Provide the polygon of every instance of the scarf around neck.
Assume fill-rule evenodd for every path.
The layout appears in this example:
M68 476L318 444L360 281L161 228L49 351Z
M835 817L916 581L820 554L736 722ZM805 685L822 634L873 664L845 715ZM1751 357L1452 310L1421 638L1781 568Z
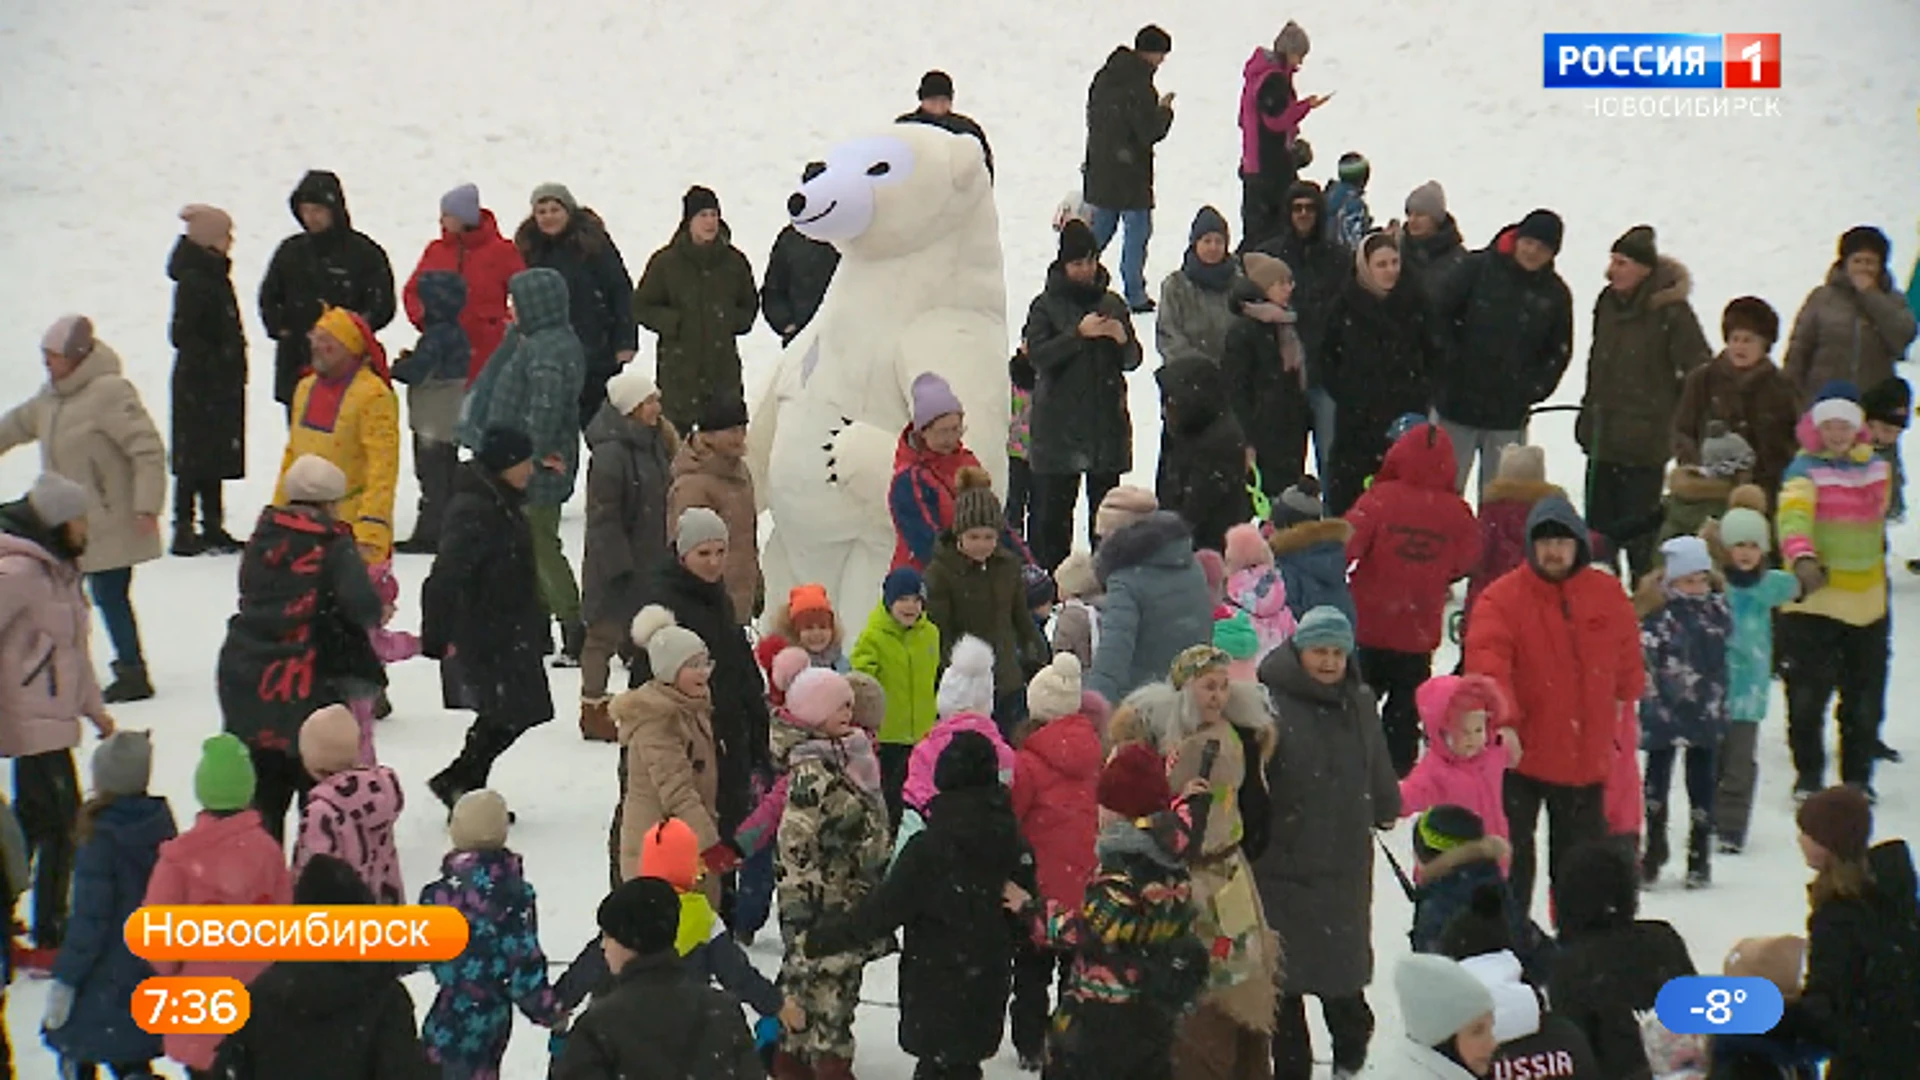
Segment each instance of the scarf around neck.
M1182 273L1196 286L1209 292L1224 292L1232 282L1237 272L1235 260L1230 256L1213 265L1206 264L1199 259L1193 247L1189 246L1183 258Z

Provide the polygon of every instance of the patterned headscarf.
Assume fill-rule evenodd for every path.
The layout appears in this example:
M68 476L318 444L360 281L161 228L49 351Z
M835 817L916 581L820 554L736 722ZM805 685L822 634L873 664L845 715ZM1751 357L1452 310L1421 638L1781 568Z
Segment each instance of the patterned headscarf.
M1232 659L1225 651L1210 644L1200 644L1189 647L1176 656L1170 668L1170 682L1174 689L1180 690L1197 677L1214 670L1227 671Z

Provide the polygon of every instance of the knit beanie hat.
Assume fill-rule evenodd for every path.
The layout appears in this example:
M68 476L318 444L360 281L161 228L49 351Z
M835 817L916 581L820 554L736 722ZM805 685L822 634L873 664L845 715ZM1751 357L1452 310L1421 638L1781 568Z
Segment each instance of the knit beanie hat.
M375 904L376 898L372 889L352 866L338 857L324 853L311 855L294 883L292 899L295 904L309 906L354 906Z
M1364 155L1356 151L1350 151L1342 154L1337 163L1337 176L1340 181L1355 187L1364 188L1370 177L1370 162Z
M696 886L699 874L699 846L696 834L689 824L680 818L668 817L645 831L641 839L637 875L664 880L679 893L691 892Z
M1199 644L1187 647L1175 657L1170 666L1169 681L1174 690L1182 690L1189 682L1209 672L1228 669L1232 658L1221 649L1211 644Z
M1258 634L1247 611L1237 611L1230 618L1216 620L1213 625L1212 644L1229 657L1228 671L1230 680L1237 682L1251 682L1257 679L1256 665L1260 649Z
M1872 807L1866 795L1857 787L1842 784L1811 795L1801 805L1796 815L1796 822L1800 831L1836 857L1850 861L1864 858L1867 853L1872 826Z
M870 733L876 733L883 724L886 710L886 697L884 687L876 678L863 672L853 671L843 676L853 690L854 704L854 721L857 726Z
M1099 585L1094 570L1091 554L1084 550L1074 550L1055 570L1053 576L1061 595L1068 598L1085 598L1099 593Z
M346 477L340 468L324 458L311 454L305 454L295 460L287 469L282 479L282 486L289 503L308 504L327 504L337 502L344 498L346 491Z
M83 359L92 353L95 343L93 323L85 315L71 314L60 317L49 327L42 339L42 351L75 361Z
M960 713L991 715L994 699L993 650L984 640L967 634L953 648L947 669L940 676L936 697L937 714L942 720Z
M1436 1047L1447 1042L1469 1024L1493 1012L1493 999L1487 987L1452 958L1430 954L1413 954L1403 959L1396 968L1394 981L1407 1037L1416 1044L1425 1047Z
M981 528L992 529L997 533L1004 525L1004 513L1001 503L992 490L990 476L983 468L968 466L960 469L956 477L952 530L956 537L972 529Z
M829 668L810 666L795 677L786 689L786 710L790 717L809 730L819 729L843 708L851 709L854 704L854 692L846 678Z
M1546 479L1546 468L1544 448L1535 445L1511 444L1502 449L1498 464L1497 479L1518 483L1544 483Z
M451 846L459 851L496 850L506 846L511 817L506 801L499 793L490 789L478 789L464 793L456 802L447 821Z
M453 216L469 229L479 226L481 216L481 199L477 186L472 183L464 183L448 191L441 197L439 205L441 214Z
M244 809L252 803L256 785L256 776L248 749L242 741L230 733L222 733L203 740L201 757L196 767L194 781L196 799L207 811L226 812Z
M1289 20L1275 38L1273 44L1273 50L1277 55L1303 58L1309 54L1310 42L1307 32L1294 21Z
M1272 565L1274 561L1273 553L1256 526L1246 523L1241 523L1229 528L1225 534L1224 547L1224 562L1229 575L1247 568Z
M1246 277L1264 294L1274 286L1293 281L1292 269L1281 259L1256 251L1247 251L1242 256L1242 268Z
M534 450L530 437L523 430L511 427L497 426L486 429L482 436L480 445L473 456L487 472L499 474L532 459Z
M1225 239L1230 237L1230 228L1223 214L1211 205L1203 205L1196 213L1191 223L1188 238L1189 246L1195 244L1206 235L1218 235Z
M1486 835L1483 819L1471 809L1454 804L1441 804L1429 808L1418 816L1413 832L1413 849L1418 860L1423 864L1440 855L1466 844L1481 840Z
M769 682L783 704L789 690L800 674L813 666L810 655L803 649L797 646L786 646L779 650L769 663Z
M629 415L648 399L657 395L659 391L656 382L636 365L630 363L607 381L606 388L608 400L616 412L623 416Z
M724 520L713 509L702 506L692 506L685 509L678 518L674 532L674 541L676 554L683 557L702 544L714 541L729 542L729 530Z
M1022 567L1021 577L1027 606L1030 610L1053 604L1059 599L1058 588L1055 578L1043 568L1033 564L1027 564Z
M1808 940L1804 937L1793 935L1745 938L1737 942L1723 961L1723 974L1734 977L1758 977L1773 982L1787 1000L1799 998L1802 989Z
M354 768L358 761L360 740L359 723L346 705L332 704L313 711L301 725L298 735L299 757L304 768L314 777L323 777Z
M1169 33L1157 25L1149 24L1137 31L1133 47L1137 53L1166 54L1172 52L1172 41Z
M1723 421L1713 420L1708 423L1705 436L1700 445L1703 472L1721 479L1730 479L1753 468L1756 458L1753 448L1742 436L1729 430Z
M1172 801L1172 793L1166 777L1166 767L1159 755L1145 743L1126 743L1117 749L1102 769L1097 786L1098 803L1103 808L1129 819L1146 817L1167 809Z
M1857 225L1847 230L1840 236L1838 244L1838 254L1840 259L1844 260L1854 253L1864 251L1875 253L1884 265L1890 254L1890 243L1883 231L1871 225Z
M750 418L748 407L743 400L727 393L709 400L702 412L695 420L694 427L696 432L704 433L730 430L747 426Z
M641 956L661 954L672 949L678 934L681 906L678 894L666 881L653 877L635 877L624 882L601 901L596 913L596 922L605 936Z
M998 752L992 741L979 732L963 730L955 733L936 761L934 773L935 790L943 794L964 790L991 787L1000 783Z
M1630 228L1615 241L1610 250L1650 269L1656 267L1658 258L1655 229L1650 225L1640 224Z
M233 227L231 217L227 212L211 205L195 203L187 205L179 213L180 219L186 223L185 234L189 241L201 247L211 248L221 243L231 236Z
M1533 239L1545 245L1555 254L1559 253L1563 239L1564 229L1563 221L1556 212L1545 209L1535 209L1527 214L1516 228L1516 239Z
M700 185L692 185L683 196L683 206L682 223L689 221L700 213L710 210L718 214L721 208L717 194L710 189Z
M1733 507L1721 518L1719 529L1720 541L1723 546L1729 548L1742 544L1755 544L1764 551L1771 551L1771 534L1768 521L1761 512L1745 507Z
M1099 246L1090 226L1078 219L1070 219L1062 225L1057 238L1057 262L1063 264L1096 258L1099 252Z
M1107 492L1095 513L1094 530L1097 536L1105 538L1159 510L1156 496L1150 491L1133 485L1118 485Z
M1311 476L1305 476L1285 490L1271 505L1271 522L1276 529L1284 529L1295 525L1322 520L1327 515L1322 499L1322 489L1317 479Z
M953 98L955 94L953 81L948 73L938 70L930 70L921 77L917 89L917 99L923 101L935 98Z
M1832 380L1823 385L1816 395L1810 411L1811 418L1816 425L1832 420L1846 420L1856 429L1864 426L1865 414L1859 403L1860 397L1857 387L1853 383L1843 380Z
M1413 189L1406 198L1404 208L1407 215L1418 214L1430 217L1438 221L1446 219L1448 212L1445 191L1438 181L1430 180Z
M632 642L646 650L653 679L664 684L673 682L688 663L709 655L709 649L697 633L679 625L672 611L660 605L648 604L636 615L630 626Z
M1663 583L1670 585L1679 578L1711 571L1713 563L1706 541L1695 535L1674 536L1660 545L1663 561Z
M530 206L535 206L544 201L554 201L560 203L571 214L578 214L580 205L568 188L563 184L555 182L547 182L539 185L533 189L530 198Z
M836 625L836 620L825 585L809 583L795 586L789 591L787 605L787 619L796 631L819 625L830 627Z
M1338 608L1322 604L1306 612L1299 620L1291 641L1297 651L1323 647L1335 648L1351 653L1355 646L1354 630L1348 617Z
M1475 888L1470 899L1470 906L1454 915L1443 927L1438 943L1438 953L1462 961L1514 948L1512 925L1507 907L1506 890L1503 884L1489 883Z
M150 732L123 730L116 731L100 743L91 756L90 765L94 790L100 796L132 796L146 793L150 779L152 760L152 745Z
M1078 658L1070 652L1062 652L1055 655L1048 665L1042 668L1029 683L1026 696L1030 715L1036 720L1043 722L1076 713L1081 705L1082 671Z
M37 477L26 497L28 505L40 522L51 530L86 516L92 498L82 486L59 474L48 472Z
M883 582L883 604L889 608L899 600L910 596L925 599L926 592L923 575L916 569L910 566L903 566L888 573Z
M964 407L946 379L937 373L928 371L916 376L910 388L911 414L911 427L916 432L923 431L941 417L949 414L964 413Z
M1770 343L1777 341L1779 336L1779 315L1764 299L1752 296L1742 296L1729 301L1723 310L1722 325L1723 339L1729 337L1737 330L1745 330L1766 339Z
M1861 405L1867 419L1891 425L1903 430L1908 427L1913 410L1912 390L1907 381L1897 375L1889 377L1865 391L1861 396Z

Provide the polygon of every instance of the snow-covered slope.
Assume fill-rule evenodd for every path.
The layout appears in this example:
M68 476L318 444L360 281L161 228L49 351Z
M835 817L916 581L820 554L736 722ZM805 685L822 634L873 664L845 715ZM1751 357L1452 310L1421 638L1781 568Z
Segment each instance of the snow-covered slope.
M1694 303L1712 337L1725 299L1747 292L1767 297L1788 319L1831 261L1836 233L1863 220L1888 229L1902 277L1914 254L1920 81L1908 50L1920 36L1920 10L1904 0L1845 0L1819 8L1776 0L1690 4L1684 19L1653 0L1546 6L1491 0L1467 5L1303 0L1286 10L1239 0L1172 6L1125 0L1093 5L984 0L958 5L752 0L706 7L586 0L560 6L485 0L238 5L217 0L16 0L0 11L0 305L6 400L24 398L39 381L38 334L62 311L86 311L120 351L156 415L165 417L169 364L165 263L182 203L205 200L230 209L239 225L236 276L253 344L248 481L229 490L238 532L269 492L285 426L270 394L271 351L250 304L271 248L293 227L285 196L306 168L332 168L343 177L356 225L385 245L402 277L435 231L439 193L471 179L510 229L535 183L558 179L605 216L634 271L674 227L682 190L696 181L719 191L736 238L760 269L801 166L830 144L907 110L920 71L941 66L993 138L1014 320L1053 254L1048 216L1078 175L1085 84L1108 50L1150 20L1171 30L1176 47L1158 82L1178 94L1176 127L1159 152L1159 230L1148 271L1155 279L1175 267L1193 209L1210 201L1237 221L1235 113L1240 63L1292 16L1314 35L1301 89L1341 94L1307 124L1321 179L1347 148L1372 158L1375 217L1392 217L1412 185L1437 177L1473 245L1536 205L1557 208L1568 222L1560 263L1582 313L1599 287L1608 244L1629 225L1647 220L1695 276ZM1786 82L1777 119L1601 119L1584 110L1592 94L1540 89L1540 33L1570 31L1781 31ZM495 781L520 812L514 840L542 892L544 941L564 959L591 931L614 787L613 750L579 742L569 718L532 733L500 764ZM157 733L156 785L186 817L198 739L219 727L210 674L233 590L234 560L200 559L142 566L135 589L159 699L119 710L121 722ZM1803 874L1792 842L1783 725L1776 714L1763 738L1763 785L1750 855L1720 861L1711 892L1647 896L1648 913L1677 922L1709 969L1738 936L1795 929L1804 915ZM410 885L428 880L444 847L441 819L423 781L456 751L465 717L441 712L433 668L419 661L394 669L396 716L381 727L380 745L413 796L398 837ZM891 966L868 979L859 1064L863 1077L905 1078L912 1065L895 1047ZM9 1023L23 1078L53 1074L37 1036L42 989L15 985ZM1374 913L1381 971L1405 950L1406 907L1383 864ZM1902 833L1920 821L1911 764L1882 774L1882 831ZM1149 364L1132 382L1139 477L1151 477L1157 405ZM1913 664L1896 665L1888 741L1920 754L1920 727L1902 705L1920 686ZM1576 489L1583 465L1564 416L1537 425L1557 479ZM509 1055L508 1078L541 1076L545 1041L524 1028ZM22 489L37 469L32 449L0 459L0 496ZM1896 582L1896 620L1920 620L1920 581ZM1390 991L1381 989L1378 1052L1400 1036ZM407 626L426 561L402 558ZM776 345L764 329L747 341L749 367L764 368ZM564 718L575 696L572 674L552 680ZM1577 400L1583 366L1576 362L1558 399ZM1899 531L1902 554L1920 553L1913 531ZM411 479L402 482L403 529L410 519ZM412 340L397 327L383 337L391 350ZM988 1075L1014 1076L1009 1050Z

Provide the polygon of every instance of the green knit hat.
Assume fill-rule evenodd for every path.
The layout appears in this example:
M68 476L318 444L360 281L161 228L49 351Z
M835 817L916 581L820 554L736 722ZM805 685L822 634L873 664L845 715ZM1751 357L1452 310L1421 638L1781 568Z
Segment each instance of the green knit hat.
M244 743L232 734L223 733L209 738L203 742L201 758L195 770L194 783L196 798L205 809L216 812L241 810L251 805L255 792L256 778L249 752Z

